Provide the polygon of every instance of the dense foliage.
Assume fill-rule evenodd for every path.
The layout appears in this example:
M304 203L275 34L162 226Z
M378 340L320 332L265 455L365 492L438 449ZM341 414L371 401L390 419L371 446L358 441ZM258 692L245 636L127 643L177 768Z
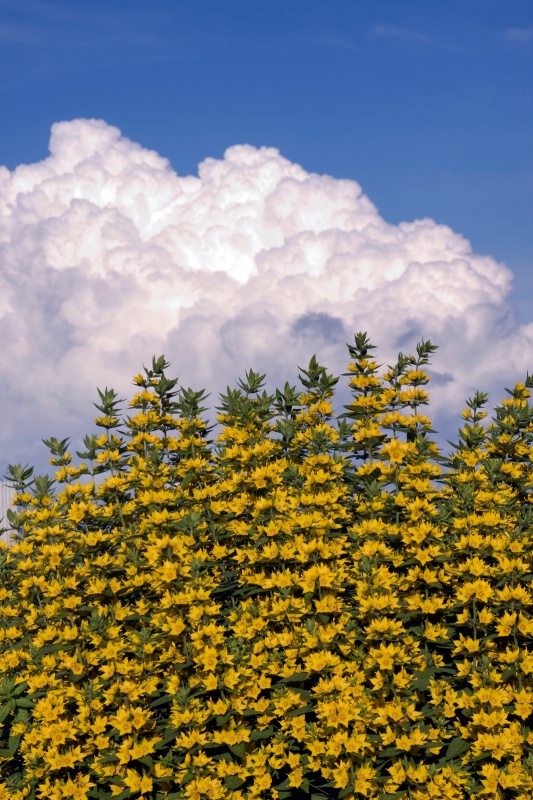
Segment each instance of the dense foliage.
M485 425L487 396L477 393L467 404L463 428L449 458L441 457L422 407L428 403L426 365L435 347L426 341L381 374L366 334L356 334L347 374L353 398L337 419L331 401L337 380L313 359L300 376L303 392L289 385L268 396L261 376L251 371L220 399L218 436L203 418L205 393L177 387L161 357L134 379L137 388L127 416L113 390L99 391L99 435L87 436L80 466L73 465L66 441L48 440L56 477L35 476L30 468L9 467L19 504L9 520L17 532L13 545L0 552L0 800L144 797L148 800L240 800L318 798L530 800L533 795L533 740L532 495L533 416L528 400L533 379L517 384Z

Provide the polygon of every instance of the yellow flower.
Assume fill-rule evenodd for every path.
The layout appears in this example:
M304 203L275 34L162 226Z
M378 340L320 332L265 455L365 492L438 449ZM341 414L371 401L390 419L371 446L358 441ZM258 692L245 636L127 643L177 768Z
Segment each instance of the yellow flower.
M124 784L133 792L140 792L142 795L153 790L153 779L146 775L141 775L132 769L127 769L126 775L123 779Z
M373 788L371 782L376 773L374 768L369 764L364 764L356 770L355 786L354 787L355 791L367 796L369 790Z
M95 785L92 781L91 783L89 776L85 776L78 774L74 780L69 778L62 787L62 797L66 800L86 800L91 787Z
M496 628L497 632L499 636L509 636L512 632L517 620L517 612L505 612L504 613L497 623Z
M120 706L115 715L109 717L108 720L109 724L113 725L119 732L122 735L133 732L133 725L130 716L129 709L124 706Z
M508 715L503 709L488 712L483 710L478 713L474 713L472 717L473 725L482 726L489 729L493 729L504 724L508 717Z
M60 754L56 749L50 749L44 756L45 760L52 768L57 770L67 768L71 768L75 766L75 764L82 760L82 752L79 746Z
M428 622L426 625L424 634L427 639L431 641L435 641L440 638L447 639L448 637L447 630L448 630L446 625L438 623L438 624Z
M425 783L428 781L429 775L428 769L425 764L421 764L415 768L412 767L408 767L407 774L410 780L416 783Z
M408 751L414 747L418 747L426 743L428 736L419 728L413 728L410 733L395 738L395 744L398 749Z
M393 438L389 443L383 445L381 451L385 458L392 462L398 463L402 463L405 457L411 448L409 444L402 442L398 439Z
M289 786L294 788L298 788L302 784L303 780L303 767L296 767L290 771L288 776Z
M178 569L178 564L166 560L163 564L159 569L158 573L160 580L166 583L169 583L175 580L177 575Z
M521 655L520 667L522 672L529 674L533 673L533 653L524 648Z
M531 605L532 603L531 594L522 586L518 585L513 587L513 586L506 585L503 589L497 591L496 596L499 602L509 602L515 600L525 605Z
M484 607L478 613L478 618L479 622L483 625L489 625L494 619L494 614L489 609Z
M256 792L260 792L264 791L268 789L272 786L272 778L269 773L265 772L264 774L257 777L255 779L252 786L252 791Z
M401 762L402 761L396 761L393 766L387 769L391 776L385 786L385 791L388 793L396 793L401 785L407 779L407 774Z
M381 670L389 670L393 669L395 662L395 657L398 652L398 648L392 644L386 645L382 643L379 647L379 650L374 650L372 654L373 654L375 661Z
M219 663L218 653L216 648L207 646L199 653L194 656L195 661L203 671L215 671L218 663Z
M132 749L133 741L132 737L125 737L117 748L115 752L119 760L118 764L123 765L129 763L132 759L134 757L131 751Z
M341 761L337 766L331 770L331 777L334 782L336 788L343 789L348 785L349 779L349 775L350 761Z
M455 645L453 652L454 655L458 654L466 650L467 652L472 653L477 653L480 649L481 641L470 637L465 637L461 634L459 634L458 641Z
M514 713L526 721L533 711L533 693L525 688L520 691L515 691L514 696L515 700L515 709Z
M524 617L524 616L521 612L519 616L519 621L518 628L521 633L525 636L529 635L533 635L533 618L528 619Z
M325 650L324 651L313 653L304 660L304 670L310 672L321 672L326 669L330 669L338 666L341 662L339 657Z

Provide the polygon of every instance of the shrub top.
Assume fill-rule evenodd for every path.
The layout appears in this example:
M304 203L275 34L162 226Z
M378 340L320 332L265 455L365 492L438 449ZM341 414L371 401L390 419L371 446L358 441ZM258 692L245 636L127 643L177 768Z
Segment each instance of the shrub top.
M381 375L366 334L355 335L347 373L353 398L336 420L330 403L338 380L314 359L299 376L303 389L288 385L268 396L263 377L252 370L220 398L217 438L203 418L205 393L177 387L162 356L133 380L138 388L125 415L113 390L99 391L97 435L87 435L79 466L73 465L67 440L48 440L56 477L34 476L31 468L9 467L18 505L9 520L17 532L13 545L0 552L0 800L145 797L149 800L243 800L297 798L438 798L531 798L533 790L533 656L531 503L533 436L529 378L515 386L484 428L486 394L469 399L453 455L445 460L432 440L424 368L436 347L425 341Z

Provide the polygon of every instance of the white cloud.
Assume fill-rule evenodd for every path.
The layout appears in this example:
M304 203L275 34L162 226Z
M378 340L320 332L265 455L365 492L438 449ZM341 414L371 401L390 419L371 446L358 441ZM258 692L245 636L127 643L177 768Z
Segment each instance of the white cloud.
M528 27L514 27L506 28L502 33L504 39L513 44L527 44L533 40L533 25Z
M412 352L418 340L429 338L440 347L434 359L433 411L457 418L466 396L476 388L501 392L504 382L522 378L532 365L533 323L519 328L505 299L513 280L510 271L492 258L474 254L467 239L429 219L392 225L384 220L356 182L308 173L272 148L231 147L222 160L207 159L199 166L199 177L178 177L167 160L122 136L119 130L99 120L80 120L53 125L49 157L40 163L0 170L0 363L4 403L0 427L0 455L3 461L36 461L43 448L36 447L42 436L78 436L90 429L95 387L108 385L128 394L130 377L155 354L165 353L183 384L218 392L251 367L267 371L271 386L296 380L298 363L303 367L314 351L331 372L343 372L347 358L346 344L357 330L366 330L379 348L380 360L390 363L398 351Z

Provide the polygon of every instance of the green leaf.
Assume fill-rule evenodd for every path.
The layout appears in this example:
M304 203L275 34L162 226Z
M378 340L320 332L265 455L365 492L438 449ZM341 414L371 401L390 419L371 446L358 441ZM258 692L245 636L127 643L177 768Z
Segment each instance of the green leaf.
M160 741L154 745L154 750L159 750L163 748L175 739L179 733L179 728L167 728L164 732L164 738Z
M174 696L170 695L165 695L163 696L158 698L151 703L150 702L149 708L154 708L172 702Z
M21 734L16 736L10 736L8 746L9 755L13 757L18 749L21 738Z
M411 683L410 688L414 690L425 690L428 688L430 680L435 677L436 671L436 667L429 667L422 671L418 671L414 672L415 680Z
M296 716L311 712L315 709L312 705L307 705L299 708L292 709L285 714L285 718Z
M16 705L15 700L9 700L0 710L0 723L4 721L10 713L14 710Z
M462 739L462 737L454 737L449 744L445 756L445 760L450 760L463 753L469 749L472 743Z
M107 754L98 759L100 763L110 763L117 762L119 757L114 754Z
M353 792L353 786L350 782L347 787L346 787L340 791L339 790L338 796L339 800L340 800Z
M50 653L57 652L61 650L67 649L71 649L72 645L65 643L60 643L58 644L53 644L44 646L39 648L38 652L39 656Z
M240 758L244 757L245 753L245 743L243 742L237 743L239 744L234 745L229 748L232 753Z
M271 726L270 726L264 730L256 730L251 733L250 738L251 741L261 739L265 739L270 737L275 734L275 729Z
M280 680L279 683L284 684L282 683L300 682L308 678L308 672L298 672L300 673L295 673L291 675Z
M127 800L125 799L131 797L133 793L132 792L129 788L127 788L119 794L115 796L114 795L114 800Z
M230 776L226 776L224 779L224 783L227 788L232 789L237 789L245 783L245 780L235 775Z
M427 704L422 707L421 712L425 717L432 717L437 715L442 710L437 707L431 706Z
M17 707L26 708L33 708L34 706L34 701L30 699L26 698L18 698L17 700L16 698L16 703Z
M186 474L185 474L181 482L181 488L186 488L187 485L192 481L195 476L195 472L190 472Z
M398 755L401 752L398 748L394 747L388 747L380 753L380 756L388 758Z

